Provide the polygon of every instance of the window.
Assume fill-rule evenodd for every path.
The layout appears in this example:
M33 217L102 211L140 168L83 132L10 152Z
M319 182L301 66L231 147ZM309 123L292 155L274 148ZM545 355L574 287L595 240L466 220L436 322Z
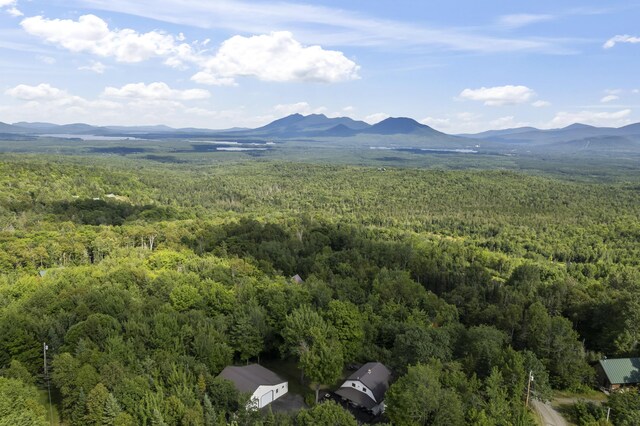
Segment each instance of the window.
M352 383L352 387L356 387L356 384L354 383Z
M275 393L276 391L276 395L279 391L279 389L276 389Z

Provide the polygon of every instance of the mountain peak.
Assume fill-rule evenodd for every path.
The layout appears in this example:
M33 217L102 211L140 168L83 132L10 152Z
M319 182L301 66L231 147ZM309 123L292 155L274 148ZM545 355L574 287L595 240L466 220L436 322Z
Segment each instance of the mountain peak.
M404 134L417 132L423 130L437 132L428 126L422 124L413 119L405 117L391 117L386 119L385 119L374 125L367 131L368 133L387 134Z
M570 130L583 129L587 129L596 128L593 126L581 123L575 123L560 129L563 130Z

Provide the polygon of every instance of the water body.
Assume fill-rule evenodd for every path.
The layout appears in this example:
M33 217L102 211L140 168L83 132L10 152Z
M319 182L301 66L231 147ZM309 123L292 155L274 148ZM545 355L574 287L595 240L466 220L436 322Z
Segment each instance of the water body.
M39 137L45 137L65 139L79 139L85 141L112 141L135 140L141 140L143 139L127 136L109 136L87 135L65 134L44 134Z
M407 152L421 154L475 154L479 152L477 150L469 149L462 149L430 148L399 147L388 147L380 146L378 147L368 147L372 150L389 150L403 152Z
M246 147L218 147L217 146L216 151L231 151L235 152L246 151L265 151L269 149L267 148L256 148L250 147L252 148Z

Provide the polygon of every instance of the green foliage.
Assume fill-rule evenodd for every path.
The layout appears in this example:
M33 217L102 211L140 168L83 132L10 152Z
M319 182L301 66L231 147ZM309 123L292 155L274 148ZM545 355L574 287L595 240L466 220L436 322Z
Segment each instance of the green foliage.
M390 388L386 396L387 414L393 425L465 425L461 399L453 389L443 389L440 381L441 377L439 369L435 366L418 364L418 365L409 367L407 374L398 379Z
M397 380L389 394L389 415L400 424L476 424L527 423L522 397L528 372L534 372L533 395L545 400L552 389L589 385L593 371L585 361L599 355L639 355L638 323L640 206L637 184L625 182L581 182L502 171L457 171L368 168L263 162L200 166L144 166L117 159L34 159L15 156L0 160L0 376L27 384L41 383L43 340L50 345L52 383L64 422L77 426L88 420L105 424L258 424L292 419L244 411L246 400L230 383L214 379L226 365L281 356L295 360L316 388L336 383L345 364L378 360L393 368ZM633 402L614 398L624 420L633 425ZM293 274L304 276L305 283L292 283Z
M0 426L44 426L48 424L45 407L38 402L37 393L36 388L17 379L11 378L0 377Z
M16 360L12 360L8 368L0 370L0 376L4 377L18 380L23 383L27 385L35 385L35 379L21 362Z
M332 401L328 401L321 404L318 404L309 410L301 411L296 418L297 425L302 426L333 426L337 425L346 426L354 426L358 424L352 414L351 414L336 403Z
M631 390L624 390L612 393L609 397L605 406L611 409L610 419L613 424L617 426L628 426L640 424L640 391L633 389Z
M180 311L184 311L195 307L201 303L203 299L199 293L198 289L190 285L181 285L172 289L170 296L171 301L176 310Z
M568 411L570 417L573 423L574 423L578 426L592 426L601 425L605 426L611 424L606 421L606 408L589 401L578 400L575 404L571 405Z

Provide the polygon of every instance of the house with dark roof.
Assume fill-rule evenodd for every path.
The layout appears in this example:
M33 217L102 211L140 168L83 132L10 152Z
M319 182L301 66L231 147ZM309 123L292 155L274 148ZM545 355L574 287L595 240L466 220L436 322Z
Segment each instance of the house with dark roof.
M361 407L365 408L377 415L384 411L384 396L389 387L391 377L391 373L389 369L381 363L377 362L370 362L364 365L350 376L335 393L352 404Z
M608 390L615 390L625 386L640 384L640 358L631 358L609 359L604 358L596 365L596 369L598 384Z
M227 366L217 377L226 379L232 382L238 391L251 395L249 403L251 407L260 409L264 407L284 395L288 392L288 382L282 379L271 371L257 364L252 364L245 366Z

